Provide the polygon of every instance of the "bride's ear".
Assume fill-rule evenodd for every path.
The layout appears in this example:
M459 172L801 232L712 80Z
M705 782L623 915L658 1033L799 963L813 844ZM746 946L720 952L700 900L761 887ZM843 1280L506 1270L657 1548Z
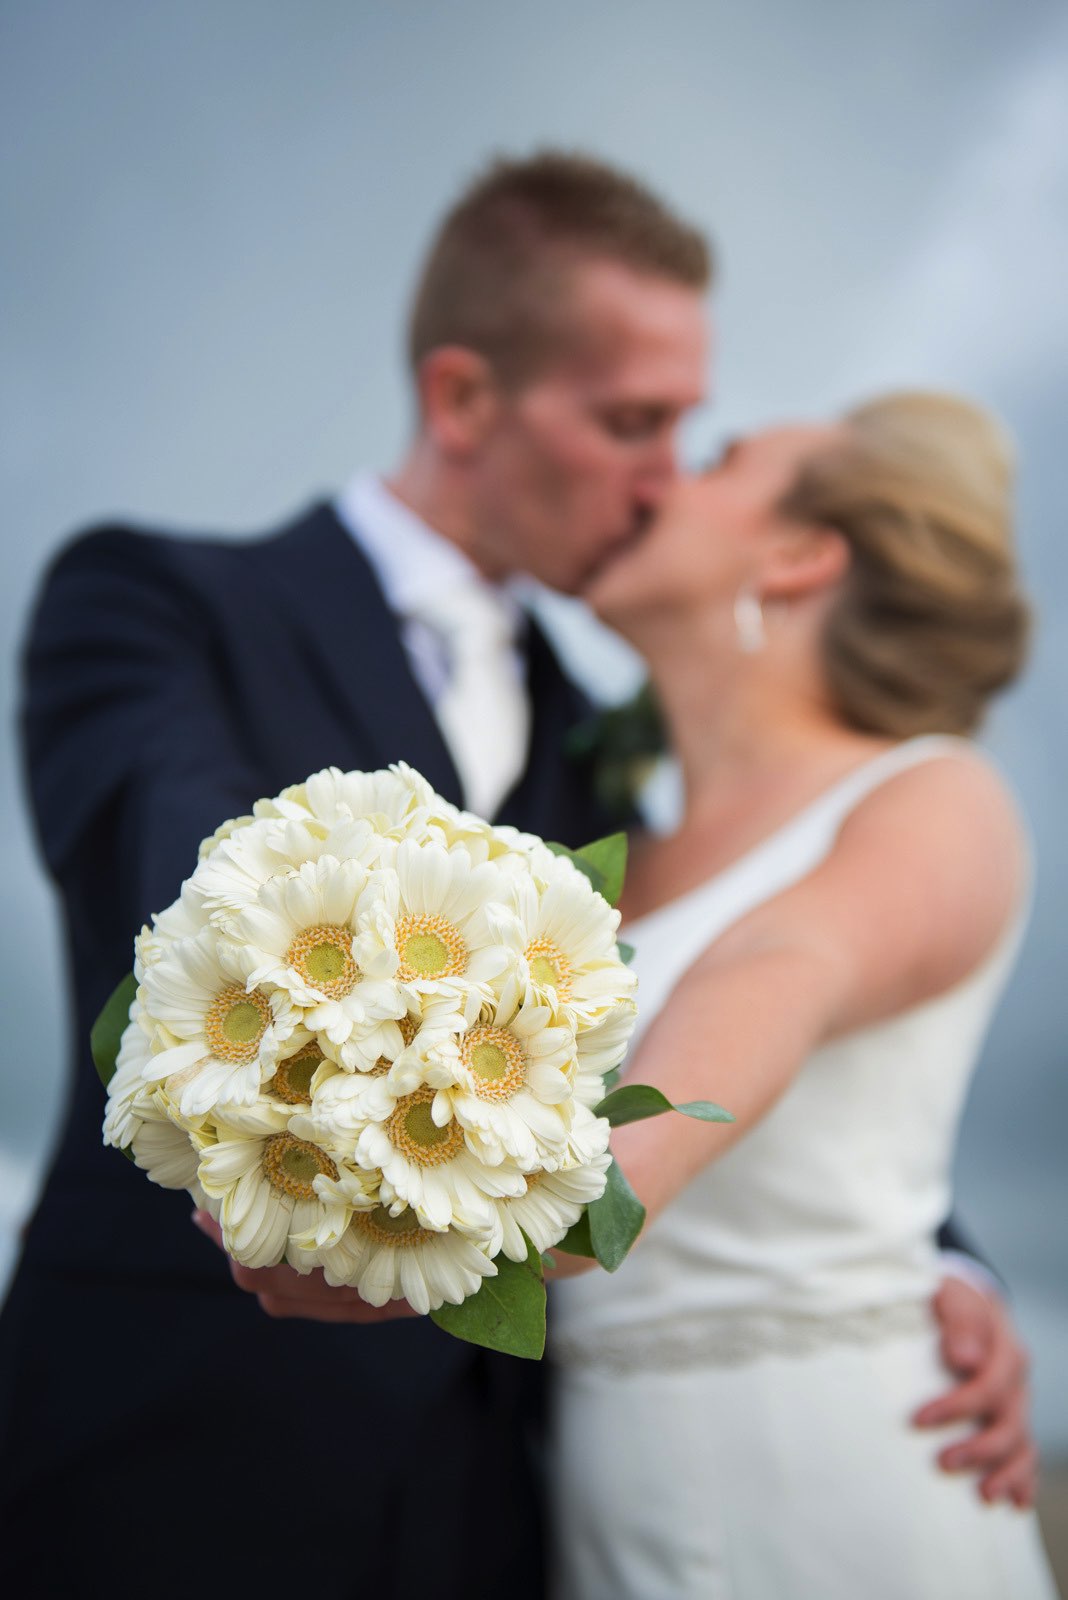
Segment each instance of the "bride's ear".
M770 600L788 600L812 596L835 587L845 576L850 565L851 553L848 541L839 531L827 525L795 523L777 537L769 554L761 582L761 595Z

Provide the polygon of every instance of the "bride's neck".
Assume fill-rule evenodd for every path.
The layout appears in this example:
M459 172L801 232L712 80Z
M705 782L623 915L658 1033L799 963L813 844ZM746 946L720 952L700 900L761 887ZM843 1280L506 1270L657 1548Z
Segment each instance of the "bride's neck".
M669 629L642 644L666 723L669 744L681 767L686 825L714 815L733 798L761 788L767 779L779 784L792 768L801 774L836 758L836 752L861 741L840 724L828 705L821 674L810 652L780 637L755 655L742 655L733 641L702 639Z

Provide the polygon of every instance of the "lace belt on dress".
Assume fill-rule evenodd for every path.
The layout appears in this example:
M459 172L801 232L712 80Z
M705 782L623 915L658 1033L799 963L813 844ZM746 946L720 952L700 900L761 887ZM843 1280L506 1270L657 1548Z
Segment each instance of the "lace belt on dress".
M738 1365L769 1356L801 1356L817 1353L837 1344L868 1345L895 1338L915 1336L931 1331L932 1319L929 1299L900 1301L828 1314L747 1308L698 1314L665 1321L586 1333L560 1333L552 1338L550 1356L559 1366L594 1367L617 1373L644 1370L678 1370L708 1365Z

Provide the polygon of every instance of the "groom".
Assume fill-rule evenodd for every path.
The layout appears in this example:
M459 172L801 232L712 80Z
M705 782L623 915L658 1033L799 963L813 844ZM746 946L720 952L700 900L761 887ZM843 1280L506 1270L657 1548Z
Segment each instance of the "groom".
M405 758L449 798L572 845L605 831L588 769L562 757L567 732L587 711L537 626L521 613L502 580L523 572L572 595L644 529L674 476L676 426L704 392L709 255L703 239L627 176L583 158L551 154L496 166L454 206L429 253L410 321L410 354L421 422L410 450L389 482L366 476L272 535L240 545L103 528L69 546L50 571L29 638L24 725L30 783L43 852L62 892L77 1011L78 1064L64 1133L0 1327L0 1521L14 1528L46 1594L106 1581L110 1593L184 1594L203 1578L246 1588L314 1584L338 1594L538 1595L539 1504L529 1451L539 1372L450 1340L424 1319L379 1325L359 1308L291 1300L284 1270L269 1281L271 1318L232 1286L223 1258L191 1228L186 1198L155 1189L99 1142L102 1098L84 1047L93 1017L129 964L132 932L176 895L202 837L255 800L327 764L368 768ZM1018 1352L996 1300L946 1289L947 1338L972 1340L975 1374L946 1404L987 1422L975 1447L1015 1485L1028 1475Z

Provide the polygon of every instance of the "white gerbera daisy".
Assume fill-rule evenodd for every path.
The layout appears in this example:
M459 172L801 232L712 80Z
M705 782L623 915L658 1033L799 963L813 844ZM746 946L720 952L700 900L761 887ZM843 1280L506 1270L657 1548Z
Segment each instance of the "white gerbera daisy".
M408 1208L395 1215L383 1205L355 1214L335 1246L320 1252L319 1260L328 1284L355 1286L364 1300L377 1307L402 1297L423 1315L445 1303L458 1304L478 1290L483 1278L495 1276L498 1270L489 1256L489 1244L454 1229L435 1231L422 1226L416 1213Z
M527 1193L519 1199L498 1202L502 1228L502 1251L513 1261L525 1261L527 1254L524 1233L539 1251L550 1250L579 1218L585 1207L604 1192L611 1156L607 1152L586 1166L531 1173L527 1175Z
M609 1128L604 1119L595 1118L584 1107L578 1106L569 1143L569 1160L557 1169L527 1173L525 1193L519 1197L498 1202L496 1207L501 1233L501 1249L512 1261L526 1260L527 1248L521 1234L526 1234L539 1252L551 1249L578 1219L587 1205L600 1197L606 1186L606 1174L612 1158L608 1146Z
M637 1019L637 1006L629 1000L607 1013L597 1026L579 1031L577 1039L578 1070L574 1082L574 1092L579 1101L589 1107L595 1106L605 1095L604 1076L623 1063Z
M146 971L141 992L146 1021L162 1025L173 1044L164 1043L143 1067L144 1078L153 1081L170 1080L183 1117L197 1117L224 1103L248 1104L255 1100L261 1083L272 1075L281 1048L301 1020L285 991L269 993L244 981L244 974L231 949L210 926L193 937L174 942Z
M413 1209L422 1225L439 1231L453 1225L468 1230L483 1231L494 1224L490 1199L523 1193L524 1177L514 1163L504 1162L491 1167L470 1151L463 1126L454 1119L440 1126L431 1112L438 1092L429 1084L399 1099L385 1122L368 1124L358 1137L355 1160L366 1169L382 1171L381 1200L391 1211L399 1213L406 1205Z
M407 1009L394 983L382 980L394 963L391 953L381 953L370 977L366 963L357 963L353 940L355 924L361 914L371 914L392 874L369 874L360 862L325 856L260 885L256 901L224 922L237 961L250 985L278 985L304 1012L303 1025L329 1042L340 1064L349 1071L377 1058L394 1040L394 1030L380 1026L403 1017Z
M203 861L215 850L217 846L229 838L237 831L253 823L255 819L252 815L242 815L223 822L214 832L203 839L198 848L198 860Z
M151 1056L151 1041L141 1021L143 1009L136 999L130 1010L130 1020L122 1035L113 1074L108 1086L108 1095L103 1126L103 1143L118 1149L125 1149L146 1118L154 1119L160 1115L154 1104L154 1086L145 1080L144 1070Z
M540 892L533 877L516 879L516 894L522 945L520 970L536 996L545 1003L565 1011L582 1027L593 1025L633 994L637 984L633 972L621 962L615 942L621 914L595 893L586 877L566 859L544 854L557 864L551 870L551 879Z
M504 853L507 848L501 839L499 830L479 816L454 805L435 792L428 816L428 825L432 839L447 849L456 844L463 845L477 864Z
M454 1116L467 1131L472 1149L493 1166L510 1156L525 1170L560 1162L571 1123L572 1079L575 1067L575 1032L570 1025L554 1026L551 1009L528 996L517 1003L513 986L509 985L503 999L483 1013L484 1020L460 1035L447 1034L431 1038L426 1054L425 1079L441 1092L434 1108L435 1122Z
M132 1137L130 1148L137 1166L145 1171L150 1180L163 1187L188 1191L199 1206L207 1199L197 1177L203 1142L197 1133L180 1125L161 1109L157 1109L157 1114L142 1121Z
M276 1265L284 1258L301 1273L316 1266L314 1254L301 1242L320 1229L339 1238L359 1194L368 1206L375 1204L373 1180L355 1168L342 1166L334 1155L287 1127L278 1128L264 1109L259 1132L255 1132L256 1120L246 1111L240 1119L242 1127L219 1123L217 1141L202 1152L197 1176L206 1194L215 1201L226 1250L240 1262L252 1268ZM335 1189L323 1197L316 1186L319 1179L327 1179ZM348 1183L345 1198L338 1197L343 1169Z
M430 785L420 774L402 762L386 770L344 772L333 766L310 776L304 783L289 787L273 800L258 802L255 808L257 816L312 817L330 827L348 820L365 820L382 837L398 840L406 836L424 837L428 812L436 798Z
M447 849L462 844L476 865L489 860L507 872L531 873L534 849L546 849L539 838L507 825L492 824L475 814L452 804L435 793L428 818L429 836Z
M202 903L210 913L234 913L255 902L261 885L276 877L326 856L339 860L358 860L368 871L394 848L389 841L382 839L365 820L342 819L331 827L305 814L298 819L263 819L250 821L223 840L199 864L185 887L192 901Z
M505 971L512 960L499 935L509 917L510 881L490 863L475 864L462 845L449 850L435 843L421 844L408 838L397 849L394 878L384 874L384 896L361 920L355 951L361 964L379 971L392 964L395 983L407 1009L419 1009L425 999L436 996L455 999L461 996L473 1015L490 996L487 985Z
M161 912L152 915L152 926L144 925L134 941L134 972L139 984L147 968L154 964L167 949L179 940L194 937L208 924L208 915L196 897L190 893L188 881L183 886L179 898Z
M586 1107L576 1103L571 1127L568 1136L563 1168L586 1166L593 1162L608 1150L612 1129L606 1118L596 1116Z

